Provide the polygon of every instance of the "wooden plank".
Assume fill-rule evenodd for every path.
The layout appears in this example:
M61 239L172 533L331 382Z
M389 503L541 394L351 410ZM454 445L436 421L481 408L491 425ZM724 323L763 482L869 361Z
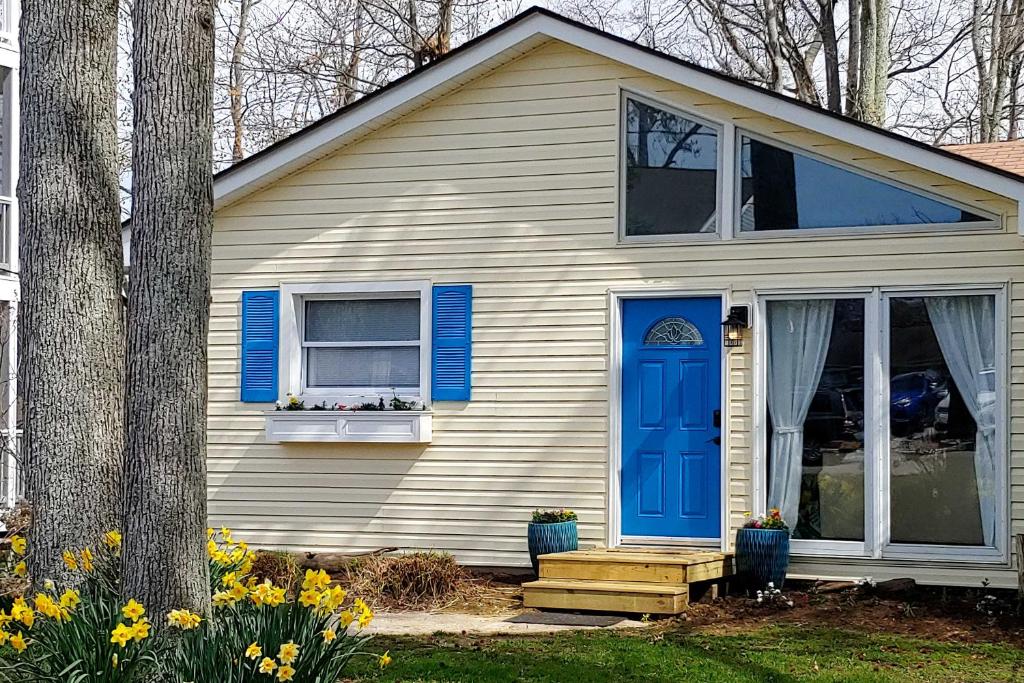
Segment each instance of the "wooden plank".
M686 570L686 579L687 583L692 583L718 579L730 576L734 573L734 564L732 558L717 560L688 566Z
M641 563L614 561L592 561L591 559L573 558L558 559L554 558L542 558L539 569L541 578L615 581L628 582L644 582L666 584L681 584L686 582L686 568L681 565L673 565L654 563Z
M607 612L624 612L642 614L678 614L684 611L688 605L688 591L685 586L659 586L613 582L580 582L543 580L524 584L524 606L533 608L564 609Z

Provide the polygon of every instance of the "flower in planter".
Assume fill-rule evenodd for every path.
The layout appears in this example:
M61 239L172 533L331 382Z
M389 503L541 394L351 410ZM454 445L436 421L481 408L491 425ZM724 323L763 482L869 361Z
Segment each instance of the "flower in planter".
M542 510L538 509L532 513L532 522L536 524L544 524L559 523L573 521L578 521L578 516L573 510L563 508L557 509Z
M743 528L752 529L780 530L789 530L788 526L782 517L778 508L771 508L767 514L754 517L748 512L744 515L749 519L744 523Z

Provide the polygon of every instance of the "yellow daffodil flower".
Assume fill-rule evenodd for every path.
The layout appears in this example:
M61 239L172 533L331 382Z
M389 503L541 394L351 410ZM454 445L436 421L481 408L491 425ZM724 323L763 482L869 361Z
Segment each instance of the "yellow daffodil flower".
M17 598L14 603L11 610L11 615L15 620L19 621L27 627L32 628L35 617L34 611L29 607L23 598Z
M288 664L284 664L278 669L277 678L278 681L292 681L295 673L295 669Z
M126 647L127 643L133 638L133 629L123 623L119 623L111 633L111 637L110 642L118 645L122 648Z
M40 613L49 618L58 619L61 617L61 611L58 605L47 595L43 593L38 593L35 598L35 609Z
M335 631L330 628L326 628L322 633L323 638L324 642L329 644L335 640L337 636Z
M124 617L132 620L133 621L138 621L145 613L144 606L133 599L130 599L128 603L122 607L121 611Z
M330 576L322 569L315 572L311 569L307 569L304 578L302 586L303 590L314 590L321 591L327 588L331 582Z
M272 659L268 657L264 657L259 666L260 673L268 674L273 672L277 667L276 662Z
M11 634L5 631L0 630L0 646L4 645L10 640Z
M113 550L119 548L122 543L122 537L121 533L115 530L107 531L103 536L103 542L109 549Z
M13 569L13 573L18 577L23 578L27 577L28 573L26 562L22 560L17 563Z
M300 593L299 602L302 605L306 607L313 608L319 605L321 598L320 593L313 589L307 589L309 590L304 590Z
M74 571L78 570L78 564L77 559L73 552L69 550L64 550L62 554L62 559L64 563L70 570Z
M388 666L392 662L392 658L389 654L389 651L387 651L382 655L380 657L380 668L382 669Z
M346 610L340 613L339 618L340 624L345 628L352 624L355 618L352 612L348 610Z
M112 654L111 663L113 669L117 669L119 660L118 657L117 653Z
M68 589L60 596L60 606L69 609L73 609L81 603L80 595L78 591L73 589Z
M131 629L132 637L135 642L139 642L149 636L151 626L147 619L143 618L132 625Z
M20 631L15 635L11 636L9 640L10 645L19 653L24 652L27 648L27 643L21 631Z
M245 657L255 660L262 656L262 650L255 641L249 645L245 651Z
M237 576L236 572L229 572L222 577L221 581L222 585L226 587L230 587L234 585L237 581Z
M281 645L278 655L279 661L283 664L290 664L297 658L298 654L299 646L293 642L289 641L289 642Z
M86 548L81 551L81 566L84 571L90 573L94 570L93 559L93 554L89 548Z
M10 540L12 550L16 555L23 556L27 549L27 541L25 537L18 535L13 535Z
M361 613L358 619L358 626L360 629L364 628L370 624L373 618L373 612L367 609Z
M265 600L266 604L272 607L276 607L284 603L286 599L285 589L282 587L274 587L269 592Z

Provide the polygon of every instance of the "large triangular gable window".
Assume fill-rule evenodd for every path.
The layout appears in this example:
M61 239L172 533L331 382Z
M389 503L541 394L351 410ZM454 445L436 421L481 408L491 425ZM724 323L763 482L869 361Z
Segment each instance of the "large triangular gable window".
M931 226L966 227L996 226L998 218L887 181L750 137L741 136L739 228L742 232L847 228L912 229Z

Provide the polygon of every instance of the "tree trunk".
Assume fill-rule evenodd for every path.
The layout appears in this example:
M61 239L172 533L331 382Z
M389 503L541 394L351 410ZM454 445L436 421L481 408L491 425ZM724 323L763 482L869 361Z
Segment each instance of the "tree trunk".
M860 98L859 92L861 85L859 79L861 69L860 58L862 49L861 22L860 18L862 11L862 0L848 0L849 26L847 78L846 87L846 115L856 118L860 118L859 106Z
M115 69L117 41L117 0L51 0L24 3L21 26L21 145L19 197L21 216L21 300L17 335L21 359L19 390L24 406L24 451L28 496L33 506L29 567L34 578L67 580L60 551L97 543L102 532L120 527L120 489L123 440L124 314L121 296L123 265L118 198Z
M249 12L253 0L240 0L238 28L233 45L230 64L229 81L230 114L232 123L233 135L232 162L242 160L244 153L243 93L242 93L244 76L242 66L245 53L245 42L247 37Z
M819 0L820 10L819 21L820 33L823 45L825 71L827 108L831 111L838 113L842 113L842 97L840 77L839 51L835 20L835 0Z
M205 614L209 608L208 561L205 549L207 358L212 217L212 146L213 0L136 0L133 10L134 35L133 54L134 83L133 214L132 266L129 285L127 366L127 442L125 460L124 594L142 601L157 622L170 608L185 608Z

